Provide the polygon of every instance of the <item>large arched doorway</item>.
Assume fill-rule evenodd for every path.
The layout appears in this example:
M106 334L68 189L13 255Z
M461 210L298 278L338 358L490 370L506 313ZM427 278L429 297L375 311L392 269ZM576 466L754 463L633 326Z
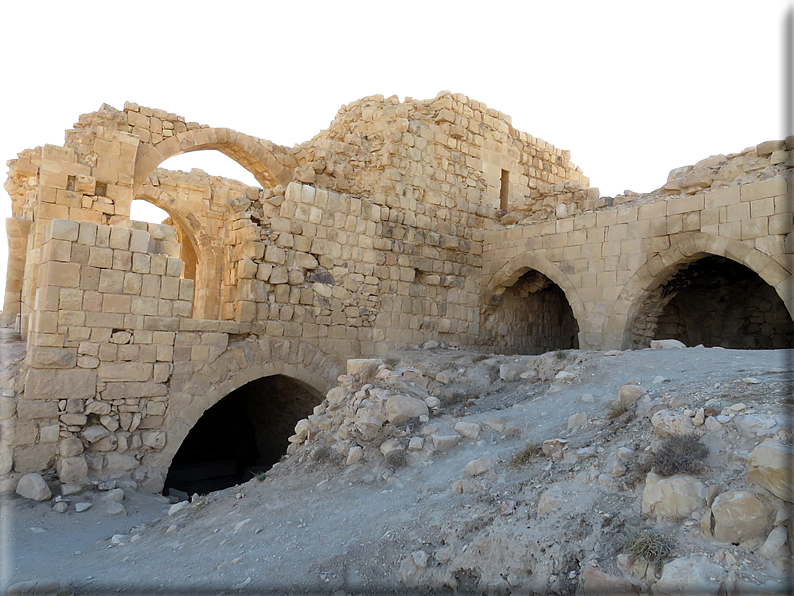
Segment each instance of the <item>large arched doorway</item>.
M229 487L249 479L256 473L266 471L286 453L289 436L293 434L295 423L311 414L314 407L322 401L322 395L306 384L285 375L274 375L254 380L233 391L207 410L190 431L173 457L165 483L164 494L168 495L172 488L191 494L201 494Z
M666 280L646 294L630 326L631 348L646 348L652 339L676 339L689 346L699 345L737 349L774 349L791 347L794 336L794 324L783 302L775 290L748 267L721 256L708 255L676 266L670 271Z
M539 354L553 350L578 348L579 326L563 290L542 273L530 269L499 296L493 296L483 316L482 327L484 343L493 349L509 354Z

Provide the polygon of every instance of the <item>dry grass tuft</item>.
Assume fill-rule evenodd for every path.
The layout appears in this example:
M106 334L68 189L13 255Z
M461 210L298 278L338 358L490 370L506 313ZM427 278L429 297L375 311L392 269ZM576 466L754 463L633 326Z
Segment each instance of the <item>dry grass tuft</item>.
M708 456L709 448L701 442L697 436L690 434L684 435L674 435L665 440L651 459L651 463L655 472L661 476L667 477L677 474L688 474L697 475L705 472L705 465L702 460Z
M639 531L628 538L623 550L632 556L635 560L642 558L654 565L657 570L661 568L663 563L670 558L674 550L675 545L671 537L666 534L650 529L647 529Z
M541 454L541 448L540 444L534 443L527 443L524 447L513 455L510 461L510 465L515 468L519 468L526 465L535 457Z

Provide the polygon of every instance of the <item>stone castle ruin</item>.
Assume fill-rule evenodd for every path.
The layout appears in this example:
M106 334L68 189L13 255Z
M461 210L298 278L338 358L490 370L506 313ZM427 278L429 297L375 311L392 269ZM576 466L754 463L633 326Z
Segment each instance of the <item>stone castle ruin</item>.
M0 470L6 489L27 472L51 471L66 485L128 476L152 492L169 485L202 492L243 478L244 473L271 465L284 453L295 423L309 414L345 370L346 359L384 357L389 350L433 341L491 352L537 354L551 350L644 348L654 339L677 339L688 345L765 349L792 346L792 209L788 197L789 152L794 140L766 142L736 154L715 156L671 172L667 184L652 193L602 197L564 151L514 128L509 117L461 94L442 93L428 101L370 96L343 107L325 132L290 149L233 130L188 122L182 116L129 103L120 111L106 105L80 118L63 143L25 150L12 161L6 187L14 208L8 223L9 261L3 321L16 328L25 344L24 360L5 362ZM220 151L253 173L261 188L194 170L188 174L158 168L169 157L196 150ZM144 200L165 210L170 218L161 225L130 220L131 201Z

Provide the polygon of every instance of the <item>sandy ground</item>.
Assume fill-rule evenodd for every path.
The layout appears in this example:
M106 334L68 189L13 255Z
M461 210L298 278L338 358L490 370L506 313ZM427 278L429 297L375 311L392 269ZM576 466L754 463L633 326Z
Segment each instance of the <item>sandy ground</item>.
M496 391L472 403L464 417L454 419L447 408L429 421L442 432L460 420L479 422L492 415L504 416L518 432L510 436L487 432L477 441L464 440L455 448L384 475L375 466L309 462L298 466L289 459L269 472L267 480L251 482L202 497L181 511L168 516L169 504L165 497L137 492L124 485L126 515L108 515L101 491L69 496L71 504L67 513L54 513L51 502L34 503L14 495L5 497L0 506L2 550L0 569L2 594L15 581L54 580L69 584L76 594L167 594L310 593L343 594L408 593L398 580L398 567L404 558L417 551L435 552L443 546L439 537L467 524L491 523L502 501L513 498L529 520L543 484L571 478L571 494L580 494L578 509L582 516L602 515L605 510L638 510L638 491L603 491L580 482L585 465L556 469L544 462L531 469L515 470L508 461L524 444L556 437L568 438L574 448L591 444L610 448L638 441L638 432L650 433L647 419L618 432L603 421L609 402L615 398L619 387L634 378L654 397L662 397L674 405L697 405L711 398L729 405L738 399L755 405L758 412L782 413L791 352L689 348L627 352L614 356L581 352L580 363L567 367L578 375L571 383L493 383ZM461 477L466 462L488 454L500 460L491 489L477 494L451 494L450 485ZM401 352L402 366L418 363L461 371L458 367L471 353L440 350ZM575 431L566 429L569 416L584 411L593 422ZM531 530L552 540L559 519ZM89 510L77 514L74 502L93 502ZM770 570L756 569L760 581L771 574ZM758 379L757 385L742 382L747 376ZM582 402L582 394L592 394L593 402ZM584 548L607 548L584 541ZM505 522L520 523L518 514Z

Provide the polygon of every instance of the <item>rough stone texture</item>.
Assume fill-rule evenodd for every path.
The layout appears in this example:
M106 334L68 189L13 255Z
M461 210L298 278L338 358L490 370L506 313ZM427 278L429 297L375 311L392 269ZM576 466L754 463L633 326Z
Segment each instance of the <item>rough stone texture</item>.
M752 538L766 537L771 528L775 517L776 509L770 500L748 491L729 491L718 496L712 504L711 509L714 538L723 542L740 543Z
M30 473L21 477L16 489L16 493L25 498L37 501L43 501L48 499L53 495L42 476L36 473Z
M691 434L694 430L694 425L691 417L684 414L679 414L669 410L661 410L653 414L651 420L655 432L664 438L673 435Z
M794 502L794 493L791 484L791 479L794 475L794 447L771 440L760 444L750 453L750 463L747 475L748 482L758 485L768 490L778 497L790 503Z
M389 421L396 424L400 424L423 415L427 415L429 411L426 403L422 400L403 395L396 395L389 398L386 402L386 410Z
M711 562L705 557L691 556L676 559L664 565L661 577L652 587L651 593L659 596L702 595L715 596L720 593L723 583L728 573L720 566Z
M686 475L675 475L668 478L662 478L654 473L648 473L642 499L642 512L643 516L661 517L668 520L679 520L688 516L694 511L703 506L705 502L706 490L703 484L694 477Z

